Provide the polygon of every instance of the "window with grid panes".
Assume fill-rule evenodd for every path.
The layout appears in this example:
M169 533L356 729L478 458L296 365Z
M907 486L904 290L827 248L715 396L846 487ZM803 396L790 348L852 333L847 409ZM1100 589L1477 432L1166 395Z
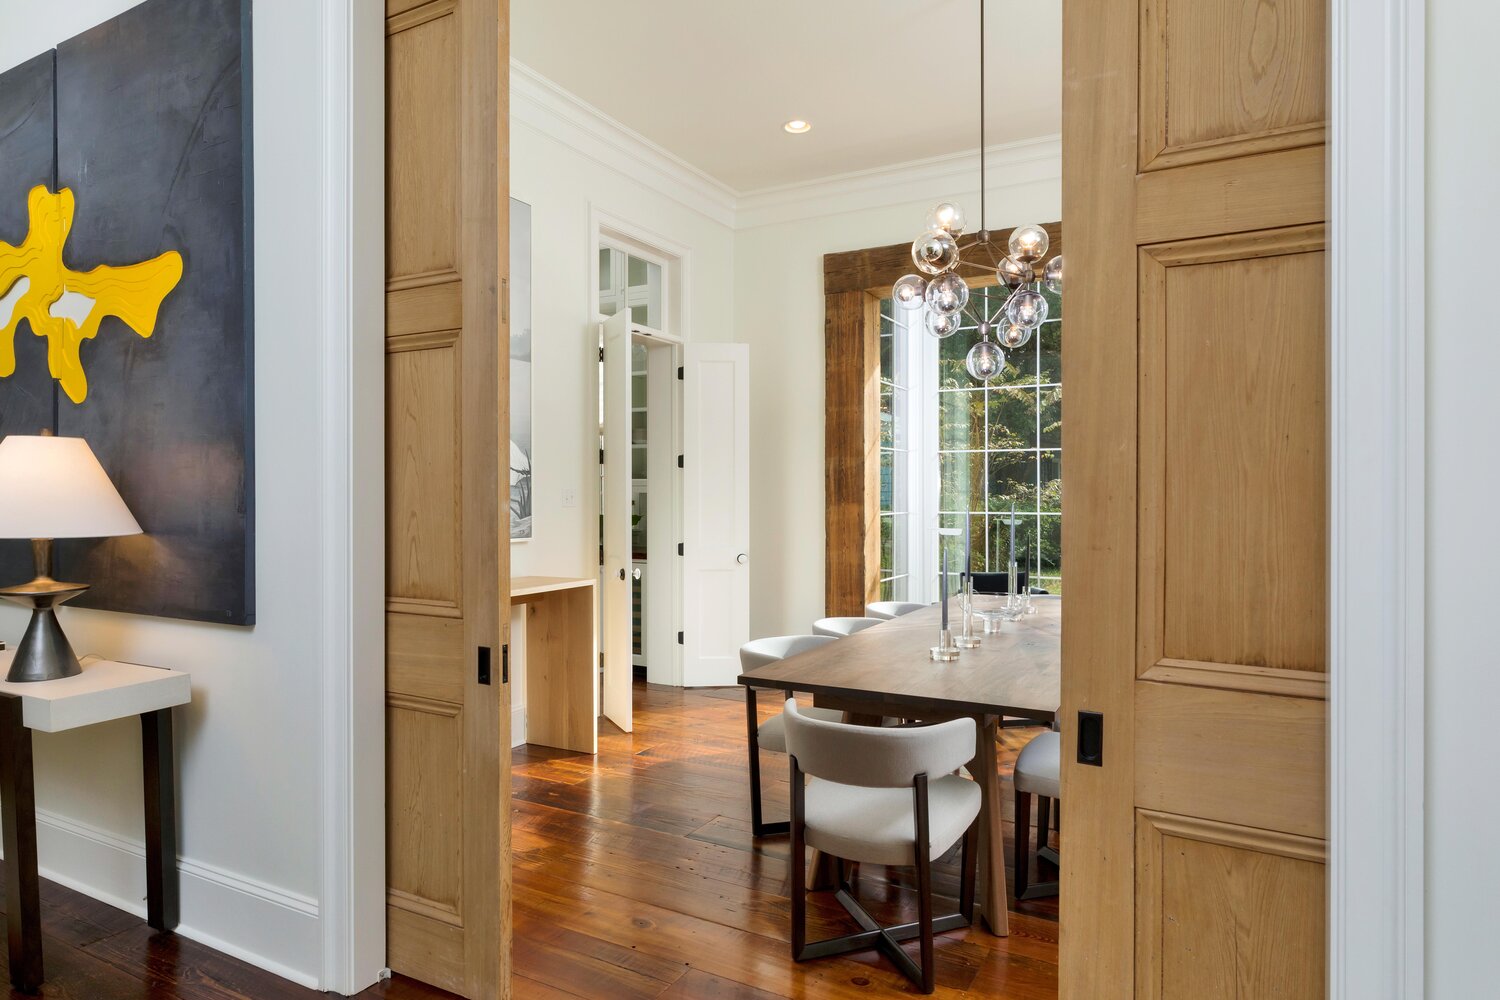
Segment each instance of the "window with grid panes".
M1046 291L1050 317L1023 347L1007 352L1005 370L987 385L977 383L965 369L965 358L977 335L971 321L959 333L938 342L936 369L936 447L939 473L937 527L961 529L969 518L975 572L1004 572L1010 559L1010 521L1014 510L1016 559L1029 570L1031 586L1061 594L1062 454L1061 300L1058 296ZM1009 293L1002 286L973 290L978 303L966 312L994 314ZM962 566L963 538L945 536L950 569ZM921 310L908 314L920 322Z

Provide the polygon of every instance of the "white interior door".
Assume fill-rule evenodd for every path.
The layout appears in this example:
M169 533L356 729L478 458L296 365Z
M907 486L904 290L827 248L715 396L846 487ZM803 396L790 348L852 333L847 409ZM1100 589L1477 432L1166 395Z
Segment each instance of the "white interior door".
M738 650L748 639L750 561L748 495L749 349L742 344L689 344L684 346L684 476L683 683L688 686L732 685L740 671Z
M600 638L603 657L603 714L624 731L632 731L632 680L631 585L632 561L631 538L631 340L629 311L623 309L602 325L603 360L602 371L603 384L601 424L603 428L602 503L603 562L600 582L601 626Z

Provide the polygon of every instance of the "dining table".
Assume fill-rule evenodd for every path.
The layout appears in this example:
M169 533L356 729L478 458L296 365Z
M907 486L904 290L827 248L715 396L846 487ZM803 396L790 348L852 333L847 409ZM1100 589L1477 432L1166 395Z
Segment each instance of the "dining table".
M740 674L737 681L746 688L747 722L753 747L758 725L757 691L811 695L813 705L845 712L845 721L879 726L886 718L928 723L966 717L977 721L976 752L968 770L982 792L978 888L982 919L996 936L1008 935L1007 896L1000 775L997 748L998 729L1003 719L1026 719L1045 726L1054 722L1060 705L1061 597L1032 596L1032 612L999 624L999 632L979 633L980 643L949 662L935 661L929 653L938 642L942 608L936 605L889 620L826 644ZM831 885L832 860L814 851L808 885L816 887Z

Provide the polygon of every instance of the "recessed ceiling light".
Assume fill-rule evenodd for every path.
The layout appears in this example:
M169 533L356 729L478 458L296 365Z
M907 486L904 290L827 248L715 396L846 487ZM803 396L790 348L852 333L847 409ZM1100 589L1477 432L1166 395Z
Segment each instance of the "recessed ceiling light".
M786 132L793 134L800 134L808 132L812 127L810 123L804 120L798 119L793 119L785 123L783 127Z

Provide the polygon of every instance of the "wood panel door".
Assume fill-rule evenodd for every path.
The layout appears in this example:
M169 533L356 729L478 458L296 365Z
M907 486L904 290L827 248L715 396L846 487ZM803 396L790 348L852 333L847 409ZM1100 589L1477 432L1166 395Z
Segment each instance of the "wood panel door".
M508 265L508 25L506 0L387 0L387 660L388 964L396 971L471 998L509 996L509 693L502 665L508 626L509 552L504 454L508 435L507 269Z
M601 522L603 557L600 582L601 627L600 638L603 659L602 706L604 715L624 732L633 730L632 678L632 578L633 566L631 504L633 466L632 441L632 339L630 310L623 308L598 327L602 346L600 423L603 430L601 482Z
M1063 348L1069 388L1064 550L1067 605L1063 626L1063 795L1067 818L1061 908L1061 993L1071 1000L1133 996L1155 1000L1322 996L1325 988L1325 762L1327 634L1327 429L1323 139L1326 50L1323 0L1068 0L1064 12L1064 212L1068 227L1068 335ZM1080 762L1081 712L1102 713L1102 754L1096 764Z

